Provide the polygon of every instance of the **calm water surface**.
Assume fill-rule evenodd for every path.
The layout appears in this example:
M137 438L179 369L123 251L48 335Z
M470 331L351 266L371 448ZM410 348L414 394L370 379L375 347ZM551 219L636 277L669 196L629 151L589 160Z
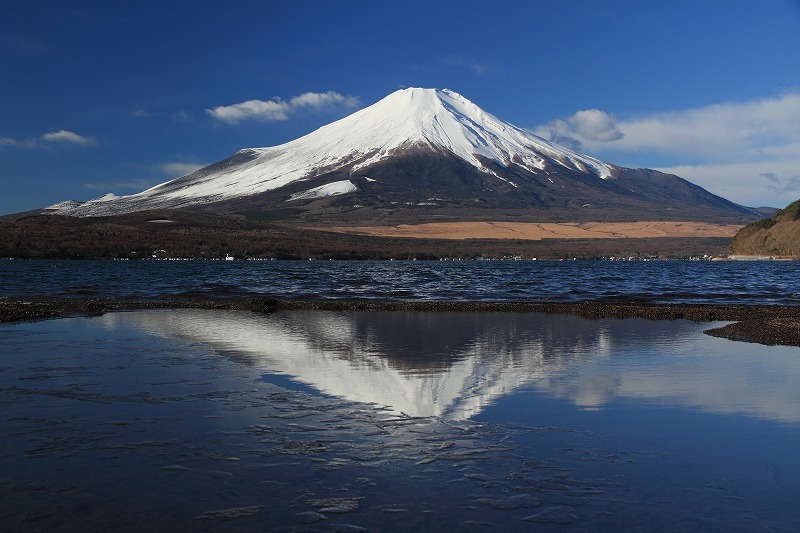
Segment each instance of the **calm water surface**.
M243 531L573 530L794 531L800 523L800 463L796 454L800 446L800 349L739 343L702 334L710 325L684 321L596 320L529 313L286 312L267 314L166 309L0 326L0 530L232 530Z
M354 298L404 300L569 301L592 299L636 299L659 302L800 304L800 262L713 262L499 261L434 262L422 261L10 261L0 261L0 297L62 296L113 296L147 298L175 295L212 297L263 296L333 299Z

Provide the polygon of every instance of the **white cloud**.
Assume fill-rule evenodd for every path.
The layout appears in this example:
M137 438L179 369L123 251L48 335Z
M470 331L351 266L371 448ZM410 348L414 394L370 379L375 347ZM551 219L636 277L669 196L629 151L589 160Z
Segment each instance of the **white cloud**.
M320 110L333 107L356 107L360 103L357 97L345 96L333 91L322 93L307 92L293 97L286 101L278 97L266 101L260 100L251 100L227 106L218 106L205 111L216 119L232 124L248 119L264 121L283 121L288 120L291 114L302 108L311 108L315 110Z
M570 117L553 121L544 126L537 128L538 134L560 144L576 149L580 149L585 142L606 142L617 141L624 136L621 132L613 116L603 111L595 109L590 109L577 112Z
M615 141L620 139L624 136L617 127L615 118L611 115L602 111L595 109L591 109L577 112L570 120L571 125L575 128L580 135L587 139L603 142Z
M619 121L608 113L598 110L581 111L567 118L552 121L533 129L538 135L609 161L629 165L636 160L638 166L656 166L646 160L670 160L669 166L662 169L679 175L733 201L747 205L785 205L800 197L797 185L800 172L800 92L791 92L777 96L740 102L729 102L697 108L645 115Z
M74 132L66 130L59 130L46 133L36 138L24 139L16 139L5 137L0 137L0 146L5 146L19 148L33 149L55 144L68 145L78 145L87 146L96 144L95 138L80 135Z
M358 98L351 96L345 96L333 91L329 91L324 93L317 93L307 92L298 96L292 97L289 101L290 108L305 107L309 107L319 109L334 106L355 107L360 104Z
M756 100L742 103L728 103L668 114L661 114L630 121L620 126L627 136L616 148L626 150L658 150L668 153L677 153L712 161L734 157L738 159L762 158L791 144L797 145L800 141L800 94L788 94L777 98Z
M755 207L764 206L783 207L800 198L800 155L793 160L777 161L724 163L714 164L682 165L658 168L662 172L678 175L716 194L740 204Z
M585 149L598 149L624 152L647 151L704 158L709 161L728 156L734 152L741 155L760 156L790 144L800 144L800 93L789 93L778 97L739 102L733 102L665 113L659 113L618 121L611 115L599 110L580 111L567 119L556 120L533 129L540 135L549 138L552 134L570 136Z
M288 104L278 99L266 101L256 100L252 100L228 106L219 106L206 110L211 116L219 120L230 123L236 123L246 119L253 119L265 121L281 121L288 120Z
M80 135L71 131L65 130L60 130L51 132L42 135L42 140L47 142L83 145L90 145L95 143L94 139Z

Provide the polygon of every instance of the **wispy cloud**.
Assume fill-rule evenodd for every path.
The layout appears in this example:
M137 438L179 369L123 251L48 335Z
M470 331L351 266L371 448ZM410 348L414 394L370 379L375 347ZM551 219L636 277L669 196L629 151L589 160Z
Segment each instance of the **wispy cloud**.
M667 159L674 163L659 169L677 174L734 201L747 204L771 202L776 205L783 205L797 199L800 170L800 92L790 92L778 96L738 102L730 102L664 113L656 113L619 120L609 113L595 109L580 111L569 117L558 119L534 128L538 135L613 162L621 160L640 160L644 157Z
M311 109L317 111L338 107L352 108L360 105L359 99L355 97L342 95L333 91L322 93L307 92L286 100L276 97L270 100L251 100L227 106L219 106L205 110L209 115L216 119L232 124L245 120L276 121L287 121L292 114L304 109Z
M17 148L35 149L46 146L59 145L71 145L86 146L95 145L97 142L94 138L80 135L74 132L67 130L58 130L43 134L39 137L26 139L17 139L5 137L0 137L0 146L5 146Z
M188 174L206 166L206 164L186 162L166 162L157 166L158 170L167 177L179 177Z
M0 146L15 147L15 148L28 147L26 144L31 141L23 141L11 138L5 137L0 137Z
M143 109L138 109L133 112L133 116L137 118L148 119L158 117L165 117L171 120L182 122L189 122L192 118L192 114L186 110L168 111L154 111Z
M113 191L134 191L136 192L148 189L155 184L153 181L142 179L134 179L130 180L125 180L110 182L94 182L84 183L83 187L90 190Z
M471 57L462 55L452 54L443 58L442 62L448 65L452 66L465 68L469 70L473 73L480 76L490 73L490 68L484 64L477 61Z
M743 205L756 207L760 206L783 207L800 198L800 156L791 159L772 161L721 163L711 163L691 165L678 165L667 167L658 167L657 170L683 177L719 195Z
M133 166L140 175L150 177L137 177L99 182L87 182L82 185L86 189L108 192L111 191L128 194L137 193L148 189L160 184L188 174L207 165L206 163L197 163L185 161L171 161L156 164L138 165Z

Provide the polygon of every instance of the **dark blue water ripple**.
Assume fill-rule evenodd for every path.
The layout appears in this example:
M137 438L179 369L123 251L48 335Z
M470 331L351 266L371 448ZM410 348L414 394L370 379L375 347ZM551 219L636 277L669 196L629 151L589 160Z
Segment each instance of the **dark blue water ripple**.
M76 297L107 296L146 298L185 296L217 298L253 296L318 299L444 300L519 301L640 300L664 303L711 303L800 304L800 262L708 262L498 261L437 262L417 261L15 261L0 261L0 296L6 298L42 296Z

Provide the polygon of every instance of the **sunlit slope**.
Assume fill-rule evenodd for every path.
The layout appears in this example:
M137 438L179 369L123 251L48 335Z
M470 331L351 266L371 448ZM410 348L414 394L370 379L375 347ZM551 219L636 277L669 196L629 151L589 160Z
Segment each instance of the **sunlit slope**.
M741 229L731 241L731 250L734 254L743 255L790 257L800 258L800 199L769 218L752 223Z

